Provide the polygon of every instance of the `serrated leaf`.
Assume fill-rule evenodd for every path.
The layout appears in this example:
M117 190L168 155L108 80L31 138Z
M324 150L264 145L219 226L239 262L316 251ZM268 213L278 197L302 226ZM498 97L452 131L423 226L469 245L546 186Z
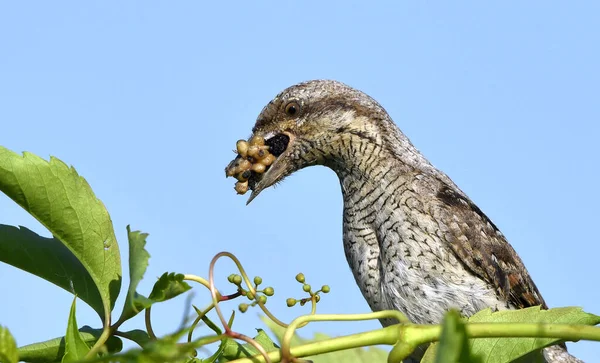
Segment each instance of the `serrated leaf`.
M155 284L151 293L148 298L154 303L159 302L165 301L173 298L191 289L191 286L184 281L183 282L184 274L169 273L165 272L159 279Z
M370 363L387 362L389 352L385 350L375 347L367 348L356 348L314 356L302 358L310 360L314 363L328 363L337 362L360 363ZM261 320L267 325L269 329L277 339L278 344L281 345L281 341L286 330L269 319L261 316ZM308 339L302 338L295 334L292 339L292 347L299 345L330 339L327 334L315 333L313 339Z
M105 313L102 298L91 276L83 265L63 243L54 238L45 238L24 227L19 228L0 224L0 261L29 272L46 280L78 296L89 305L101 316Z
M142 234L136 231L131 233L128 226L130 245L130 264L130 271L132 271L131 281L125 305L119 321L124 321L134 316L143 310L151 306L152 304L165 301L175 297L191 289L191 286L185 282L183 274L169 273L164 273L158 280L153 287L152 291L148 297L138 294L135 290L139 282L142 278L148 264L149 255L144 249L146 234Z
M97 199L87 181L79 175L74 168L68 166L57 158L51 157L49 162L31 153L17 154L0 146L0 190L34 217L52 233L54 237L64 244L82 264L90 275L102 299L103 311L98 312L106 323L119 293L121 281L121 267L119 250L110 217L103 203ZM38 271L35 267L25 263L19 267L29 272ZM39 277L45 278L48 272Z
M70 311L65 338L65 353L62 359L62 363L73 362L82 360L91 348L86 344L77 327L76 314L76 303L77 297L74 298Z
M222 351L222 355L219 359L219 362L225 362L241 358L247 358L259 354L259 351L252 345L248 343L241 344L232 339L227 339L222 343L222 347L218 348ZM257 329L258 334L253 339L259 344L260 344L267 353L273 351L280 349L271 339L263 329Z
M19 359L16 344L14 338L11 334L8 329L0 325L0 363L18 363Z
M129 249L129 267L130 281L126 299L121 316L118 320L122 322L129 319L153 304L150 300L136 291L138 285L145 273L148 265L148 261L150 257L149 253L145 249L146 239L148 234L130 230L130 226L127 226Z
M482 310L469 318L467 322L480 323L486 322L509 323L549 323L596 325L600 323L600 316L584 312L581 308L577 307L553 308L555 309L543 310L539 306L516 310L506 310L493 312L489 309ZM471 347L471 353L482 357L482 361L486 363L508 362L512 361L529 353L559 342L559 339L547 338L483 338L479 339L471 339L470 343Z
M18 348L19 356L20 360L26 362L38 363L57 362L64 356L65 350L65 337L60 337L41 342L35 343ZM98 339L102 333L102 329L93 329L88 326L84 326L79 331L82 337L88 346L92 346ZM107 351L112 353L121 351L123 347L123 341L118 337L112 336L108 338L105 344Z

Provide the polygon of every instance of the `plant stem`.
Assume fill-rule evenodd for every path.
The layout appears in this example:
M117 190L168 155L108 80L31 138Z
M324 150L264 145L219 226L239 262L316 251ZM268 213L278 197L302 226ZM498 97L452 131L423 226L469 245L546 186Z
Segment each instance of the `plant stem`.
M583 340L600 341L600 327L575 324L559 324L537 323L468 323L465 325L469 338L500 337L525 337L548 338L555 338L563 340L572 341Z
M92 357L95 357L96 355L104 344L112 334L112 330L110 326L105 326L100 336L88 353L86 354L84 359L88 359Z
M151 340L156 340L157 337L156 336L153 331L151 323L151 306L147 308L146 307L145 316L145 324L147 331L148 334Z
M408 318L398 311L388 310L362 314L329 314L313 315L315 314L301 316L292 321L287 328L282 339L282 343L281 347L282 357L286 361L291 361L290 346L292 338L297 328L303 326L307 323L313 321L353 321L368 320L384 318L396 318L399 322L408 323Z
M210 289L210 285L208 281L202 277L190 274L185 274L184 276L184 280L194 281L201 284Z
M293 357L304 357L347 349L376 345L395 345L402 339L408 344L420 344L438 341L441 331L441 325L406 325L398 324L381 329L362 333L339 337L294 347L288 350ZM466 330L470 339L485 338L520 337L529 337L552 338L570 341L585 340L600 341L600 327L574 324L517 323L466 323ZM258 355L236 360L230 363L253 363L266 361L262 356ZM281 351L275 351L268 354L272 362L277 362L281 360ZM329 320L324 317L311 320ZM320 317L319 314L312 317Z

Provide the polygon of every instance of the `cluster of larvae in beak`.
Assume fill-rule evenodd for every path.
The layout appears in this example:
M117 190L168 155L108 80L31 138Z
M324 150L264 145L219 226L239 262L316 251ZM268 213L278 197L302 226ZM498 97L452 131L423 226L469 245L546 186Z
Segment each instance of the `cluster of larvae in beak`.
M235 185L235 189L238 194L245 194L249 188L248 182L253 172L260 174L264 173L269 166L275 161L276 156L269 152L269 146L265 144L265 139L259 136L254 136L249 141L243 140L238 140L236 144L236 149L238 156L229 165L226 169L226 177L234 176L238 181Z

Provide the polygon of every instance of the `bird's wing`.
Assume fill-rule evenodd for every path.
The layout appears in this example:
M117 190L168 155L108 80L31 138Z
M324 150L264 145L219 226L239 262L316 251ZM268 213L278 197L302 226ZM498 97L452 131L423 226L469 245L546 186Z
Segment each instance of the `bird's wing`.
M504 236L486 215L470 200L456 188L440 181L436 194L437 206L433 212L441 214L436 219L448 222L444 229L444 237L461 262L475 274L495 288L500 295L517 308L540 305L544 308L548 308L521 260Z

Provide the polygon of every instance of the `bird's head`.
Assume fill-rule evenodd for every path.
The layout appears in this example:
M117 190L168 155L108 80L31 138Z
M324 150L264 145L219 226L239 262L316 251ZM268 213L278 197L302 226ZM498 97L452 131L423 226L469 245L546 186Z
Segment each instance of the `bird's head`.
M354 135L379 144L387 128L396 129L384 109L373 99L364 93L337 81L323 80L316 80L298 84L287 88L267 104L258 117L255 125L252 130L252 137L263 137L269 150L276 158L263 174L253 172L249 180L249 188L253 191L247 203L254 199L261 191L281 181L287 176L298 170L311 165L335 163L336 154L340 148L338 144L344 135Z

